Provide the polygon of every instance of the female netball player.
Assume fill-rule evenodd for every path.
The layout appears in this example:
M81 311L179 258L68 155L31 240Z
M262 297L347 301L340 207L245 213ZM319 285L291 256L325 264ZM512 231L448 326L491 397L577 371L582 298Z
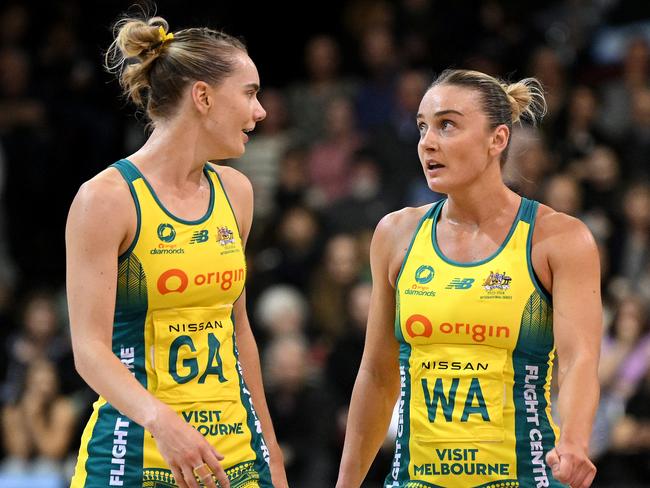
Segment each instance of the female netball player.
M376 229L371 248L373 291L364 356L352 397L337 488L359 487L384 437L397 398L398 423L395 456L384 487L530 487L589 486L596 472L586 453L599 392L597 377L601 320L599 265L596 245L586 226L576 219L512 193L501 180L501 167L506 158L512 126L523 115L543 114L545 104L540 85L532 78L508 85L480 72L448 69L437 78L421 101L417 122L420 131L419 156L429 188L448 197L430 206L404 209L384 217ZM559 360L559 431L550 415L551 368L556 348Z
M72 487L215 487L217 480L221 487L287 487L282 456L274 434L263 391L257 350L246 313L244 284L246 273L244 248L251 225L253 204L251 184L242 174L207 162L241 156L250 131L267 115L257 99L260 82L256 68L241 41L208 28L191 28L169 33L166 20L158 17L142 20L126 18L117 24L116 37L107 55L107 66L117 71L126 94L149 115L154 129L142 149L115 163L82 186L72 204L66 230L67 254L67 287L75 361L80 374L99 395L82 440Z

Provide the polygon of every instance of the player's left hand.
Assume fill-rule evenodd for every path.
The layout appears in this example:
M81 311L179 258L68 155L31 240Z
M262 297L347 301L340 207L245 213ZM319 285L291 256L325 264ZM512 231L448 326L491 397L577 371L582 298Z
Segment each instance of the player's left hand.
M552 472L553 477L557 480L568 485L572 488L586 488L590 487L596 473L596 468L593 463L589 460L586 450L576 445L560 442L556 447L547 453L546 457L546 461Z

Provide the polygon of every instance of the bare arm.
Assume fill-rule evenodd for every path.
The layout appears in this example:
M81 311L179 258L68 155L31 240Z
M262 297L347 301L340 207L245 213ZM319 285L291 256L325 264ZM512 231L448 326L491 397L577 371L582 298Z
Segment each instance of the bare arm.
M262 375L257 345L251 329L246 309L246 294L245 290L234 305L234 312L236 328L236 339L244 380L251 393L255 410L261 425L264 439L269 450L271 473L274 487L279 488L288 487L282 452L276 438L266 400L263 386ZM233 169L220 167L219 170L228 193L233 203L233 207L240 229L243 244L246 244L252 224L253 212L253 190L250 182L244 175Z
M595 475L595 467L587 457L589 441L599 397L598 365L602 331L602 307L600 293L600 273L597 247L588 229L579 220L560 214L553 214L545 218L549 244L548 262L553 276L554 324L554 336L559 362L559 389L558 408L561 419L561 434L558 446L548 454L547 460L553 469L553 477L576 488L589 487Z
M353 392L348 416L345 440L337 485L338 488L351 488L360 486L385 437L392 413L399 391L399 347L393 331L395 312L395 291L389 280L389 269L392 240L391 235L394 231L392 214L383 219L378 225L372 241L370 253L373 285L364 352Z
M116 291L118 252L127 230L129 209L124 202L130 195L122 193L116 183L105 178L84 184L72 203L66 228L67 290L72 343L76 368L83 379L117 409L139 424L148 427L153 423L159 403L134 377L112 352L112 330Z
M198 488L192 468L206 462L212 469L224 487L229 486L226 476L218 461L221 457L198 432L181 419L175 412L148 392L112 352L112 328L116 291L118 251L128 229L130 211L135 215L127 184L103 173L98 177L83 185L72 204L66 229L67 290L72 342L76 368L83 379L117 409L152 433L156 439L160 452L167 461L180 487ZM210 479L206 486L216 487Z

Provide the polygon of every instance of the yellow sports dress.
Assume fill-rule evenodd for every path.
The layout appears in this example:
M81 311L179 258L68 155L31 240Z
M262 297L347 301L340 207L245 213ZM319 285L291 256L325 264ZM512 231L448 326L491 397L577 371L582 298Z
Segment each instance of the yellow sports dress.
M218 175L208 164L203 170L210 186L210 201L206 215L195 221L187 221L174 216L161 203L145 178L131 162L124 159L114 164L128 183L137 211L137 230L133 243L118 261L117 292L112 341L113 352L147 390L171 407L210 442L225 458L222 464L234 487L272 487L268 462L268 453L250 395L242 376L235 339L233 305L244 289L246 266L242 243L234 214ZM83 434L72 488L140 487L164 488L177 486L171 471L161 455L151 434L99 397Z
M436 225L445 200L435 203L422 219L414 235L397 280L395 333L400 345L399 359L401 390L398 406L398 433L393 464L384 486L392 488L466 488L511 487L532 488L565 486L555 480L545 462L545 454L553 448L559 433L550 414L550 384L554 347L551 298L538 282L531 264L531 243L538 203L522 198L518 213L504 242L493 255L478 262L460 263L445 257L437 245Z

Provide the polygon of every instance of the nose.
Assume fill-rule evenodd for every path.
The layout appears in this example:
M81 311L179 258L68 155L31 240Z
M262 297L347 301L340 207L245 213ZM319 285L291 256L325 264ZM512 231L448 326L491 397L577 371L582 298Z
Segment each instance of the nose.
M438 140L435 131L430 128L427 128L424 133L421 133L420 139L418 143L419 147L424 150L430 150L434 151L438 149Z
M256 105L254 109L254 118L255 122L259 122L265 118L267 114L266 111L258 100L257 99L256 104Z

